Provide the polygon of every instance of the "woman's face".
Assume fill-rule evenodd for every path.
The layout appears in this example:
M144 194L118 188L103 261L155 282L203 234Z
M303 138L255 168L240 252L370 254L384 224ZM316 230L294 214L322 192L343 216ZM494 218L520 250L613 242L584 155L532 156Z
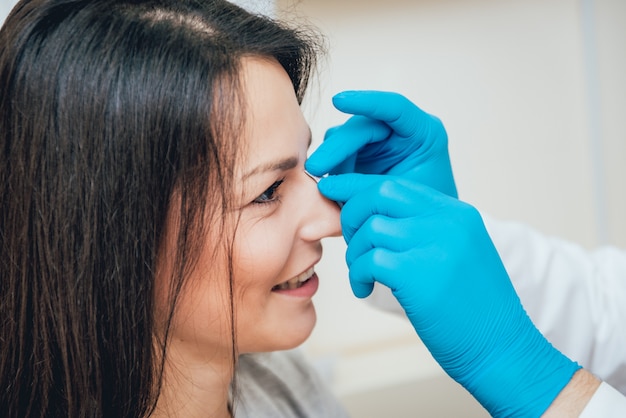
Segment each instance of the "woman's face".
M317 319L311 299L317 289L319 280L313 269L322 256L321 238L340 235L339 210L336 204L320 196L314 181L305 174L303 166L311 140L310 131L301 111L288 75L276 61L247 58L243 62L243 83L246 102L246 144L242 164L238 168L237 183L241 189L235 192L238 220L232 254L233 284L237 346L240 353L286 349L300 345L310 334ZM229 273L225 253L214 253L219 236L210 236L178 304L172 331L172 343L199 356L213 355L220 347L230 353L231 343Z

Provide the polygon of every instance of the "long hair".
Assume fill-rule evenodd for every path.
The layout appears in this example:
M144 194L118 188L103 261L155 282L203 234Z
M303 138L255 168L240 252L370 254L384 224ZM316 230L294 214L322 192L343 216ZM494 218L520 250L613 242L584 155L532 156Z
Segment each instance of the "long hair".
M165 220L175 193L179 215L176 261L169 294L168 325L174 316L176 302L204 235L211 229L224 229L223 218L232 199L235 167L243 145L240 136L244 103L239 82L241 58L248 55L275 58L287 72L301 101L319 45L310 32L291 29L267 18L250 14L228 2L216 0L23 0L13 10L0 31L0 411L6 417L62 417L145 416L154 409L161 382L168 335L155 346L155 268ZM234 329L232 285L230 323Z

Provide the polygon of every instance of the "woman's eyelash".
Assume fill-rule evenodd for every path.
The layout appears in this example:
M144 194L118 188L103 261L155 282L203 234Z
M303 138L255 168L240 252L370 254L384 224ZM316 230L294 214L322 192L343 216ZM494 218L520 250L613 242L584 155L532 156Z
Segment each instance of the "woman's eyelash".
M278 189L284 181L284 178L275 182L259 196L252 202L255 204L266 204L275 202L279 201L279 197L276 193Z

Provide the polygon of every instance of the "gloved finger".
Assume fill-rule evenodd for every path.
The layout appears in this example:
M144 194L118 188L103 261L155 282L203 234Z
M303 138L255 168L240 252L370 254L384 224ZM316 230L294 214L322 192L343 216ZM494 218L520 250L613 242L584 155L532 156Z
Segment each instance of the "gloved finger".
M330 199L345 203L341 212L341 220L342 230L345 240L349 243L355 233L370 216L378 214L394 218L402 218L414 216L421 213L434 211L446 206L451 198L426 186L397 177L368 175L348 174L329 177L319 183L320 192Z
M332 100L335 107L339 110L346 113L364 116L382 121L389 125L397 135L406 138L412 138L424 140L436 134L445 133L443 125L438 118L425 112L408 99L398 93L374 91L344 91L334 96Z
M352 160L353 167L357 152L368 144L379 142L385 140L391 134L391 129L382 122L359 116L353 116L347 122L337 127L330 128L325 137L323 142L309 157L305 163L305 169L314 175L321 176L329 172L338 173L343 172L336 168L347 160Z
M402 274L401 266L396 262L398 254L383 248L375 248L362 255L353 262L349 270L349 278L351 287L355 296L359 298L364 298L370 295L373 289L375 282L379 282L393 290L402 287L406 274ZM390 275L390 271L395 273ZM412 273L411 276L415 277Z
M316 173L309 171L313 175L320 177L327 173L331 175L350 173L355 172L356 158L357 158L356 153L347 157L339 163L335 163L331 162L329 165L324 164L320 167L316 167L315 159L319 158L323 161L325 160L325 156L322 152L321 156L314 157L313 169ZM323 141L326 141L327 138L333 135L336 131L340 129L342 125L338 125L327 129ZM305 164L305 168L309 166L307 157Z
M336 132L344 125L342 124L340 125L334 126L327 129L324 135L323 141L325 141Z
M325 177L318 182L317 186L321 194L328 199L341 203L341 229L344 238L348 243L356 231L368 217L360 217L357 219L350 219L352 211L344 212L345 206L348 200L362 192L377 183L383 182L386 176L369 174L361 174L351 173Z
M331 175L336 175L349 173L353 173L355 172L357 156L356 154L353 154L334 166L326 171Z
M348 267L360 256L375 248L385 248L391 251L398 252L402 252L410 250L418 246L422 246L431 241L432 233L437 227L436 222L433 222L428 216L426 219L420 218L418 213L416 217L400 219L391 218L380 215L374 215L368 218L358 230L354 234L348 245L345 256Z
M335 175L321 178L318 183L318 188L321 194L331 200L343 203L357 194L361 192L374 184L382 182L389 177L382 175L370 175L354 173L349 173L345 174Z
M372 196L379 195L384 196L388 194L397 198L399 202L410 198L410 196L416 193L424 193L425 189L432 190L432 193L439 193L426 186L418 183L395 176L370 174L350 173L332 176L322 177L318 183L319 191L326 197L331 200L342 202L346 202L362 194L369 189ZM400 216L405 216L413 212L408 211L406 215L397 215Z

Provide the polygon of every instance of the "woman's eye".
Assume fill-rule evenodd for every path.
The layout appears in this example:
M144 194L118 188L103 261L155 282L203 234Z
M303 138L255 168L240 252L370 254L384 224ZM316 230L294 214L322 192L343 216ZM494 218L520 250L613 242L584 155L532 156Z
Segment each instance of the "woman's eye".
M279 200L279 196L276 194L277 190L284 181L284 178L275 182L259 196L252 202L255 204L265 204L275 202Z

